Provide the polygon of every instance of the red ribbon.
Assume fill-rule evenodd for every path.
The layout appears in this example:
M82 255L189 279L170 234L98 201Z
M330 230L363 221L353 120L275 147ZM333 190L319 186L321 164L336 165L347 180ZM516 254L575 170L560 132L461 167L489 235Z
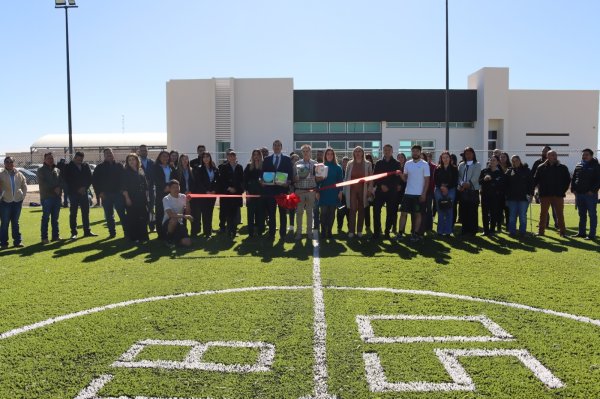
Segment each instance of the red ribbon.
M339 188L351 185L378 180L389 176L399 174L400 171L394 171L392 172L387 172L351 180L346 181L315 189L307 190L309 192L316 192L335 188ZM296 209L297 205L300 201L300 198L294 193L289 194L279 194L274 196L277 204L283 208L291 210ZM240 198L244 197L249 198L272 197L273 196L267 196L251 194L187 194L187 199L202 198Z

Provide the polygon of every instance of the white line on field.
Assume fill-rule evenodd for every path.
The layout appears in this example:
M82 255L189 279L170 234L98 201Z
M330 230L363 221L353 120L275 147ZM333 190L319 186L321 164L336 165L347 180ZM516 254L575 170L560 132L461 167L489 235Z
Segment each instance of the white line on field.
M505 302L463 295L440 292L431 291L415 290L399 289L383 287L344 287L328 286L324 289L347 291L388 292L387 293L417 295L430 296L454 299L467 301L480 302L536 312L550 315L574 320L579 322L596 325L600 327L600 320L547 309L534 307L517 303Z
M314 330L314 355L315 361L313 369L314 375L314 399L319 399L334 398L335 396L328 394L328 375L326 353L326 341L327 329L325 315L325 307L322 282L321 277L319 247L318 230L314 230L313 233L312 245L313 243L313 290L314 312L314 320L313 324Z
M143 303L207 295L262 291L297 290L308 290L314 288L310 286L265 286L263 287L250 287L230 289L215 290L150 297L111 304L47 319L39 322L14 329L0 334L0 340L5 339L51 325L55 323L108 310L120 308ZM541 313L594 325L600 327L600 320L572 314L515 303L505 302L463 295L431 291L397 289L385 287L348 287L326 286L323 290L357 291L378 292L385 292L399 294L422 295L485 303Z
M88 387L84 388L74 399L212 399L211 397L201 398L197 398L157 397L136 396L134 397L125 396L113 397L103 397L97 396L101 389L110 382L114 377L113 375L109 374L105 374L93 380Z
M55 323L104 311L128 306L138 304L158 301L217 294L235 293L261 291L298 290L308 290L313 287L308 286L266 286L262 287L250 287L229 289L217 290L209 290L200 292L196 292L158 296L138 299L115 303L90 309L55 317L8 331L4 333L0 334L0 340L6 339L11 337L17 335L48 326Z

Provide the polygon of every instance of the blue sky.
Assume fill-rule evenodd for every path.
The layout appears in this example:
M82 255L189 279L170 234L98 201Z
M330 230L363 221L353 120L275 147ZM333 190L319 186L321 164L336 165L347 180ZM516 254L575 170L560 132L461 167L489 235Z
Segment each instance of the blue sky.
M122 114L125 119L125 132L166 131L165 83L168 79L226 77L293 77L296 89L343 88L445 88L444 0L306 0L302 1L260 0L222 0L217 2L198 0L159 1L147 0L78 0L79 8L69 11L73 124L74 133L122 132ZM600 23L600 1L592 0L450 0L450 88L466 88L468 75L483 66L510 67L510 87L516 89L600 89ZM0 65L0 151L27 150L35 139L45 134L67 132L64 11L55 9L53 0L5 0L0 15L0 39L2 54Z

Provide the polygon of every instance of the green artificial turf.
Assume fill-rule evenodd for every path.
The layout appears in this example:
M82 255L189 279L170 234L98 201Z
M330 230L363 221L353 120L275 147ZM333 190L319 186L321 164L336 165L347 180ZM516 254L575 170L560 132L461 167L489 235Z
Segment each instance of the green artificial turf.
M300 242L248 238L244 231L233 241L223 236L195 239L192 248L169 248L155 240L136 247L122 238L109 239L100 209L91 209L92 228L100 237L40 245L39 232L40 209L23 209L21 227L26 248L0 251L0 333L54 317L133 299L234 288L273 286L301 286L305 289L221 293L161 300L116 308L68 320L0 340L0 398L73 398L95 378L108 373L115 377L100 392L101 397L220 398L300 398L313 392L313 245L305 239ZM405 293L350 291L326 287L380 287L450 293L521 304L600 319L600 243L561 237L551 228L545 237L512 238L504 233L495 238L477 237L471 239L430 237L419 243L372 240L367 236L348 240L343 234L319 243L319 252L326 313L329 392L340 398L600 398L600 327L560 317L493 304ZM136 343L147 339L166 340L266 342L276 347L272 371L255 373L222 373L213 371L117 368L111 365ZM516 338L509 342L461 342L394 344L364 343L359 336L356 315L486 315ZM567 386L549 390L513 357L459 359L477 387L475 392L370 393L362 353L378 353L389 382L413 381L452 382L433 350L438 349L526 349ZM375 336L401 336L490 335L481 324L456 321L373 320ZM251 364L257 361L257 348L210 347L202 361L224 364ZM137 359L183 361L189 348L173 346L148 346ZM573 206L566 206L567 224L573 234L578 220ZM61 235L68 234L68 211L61 210Z

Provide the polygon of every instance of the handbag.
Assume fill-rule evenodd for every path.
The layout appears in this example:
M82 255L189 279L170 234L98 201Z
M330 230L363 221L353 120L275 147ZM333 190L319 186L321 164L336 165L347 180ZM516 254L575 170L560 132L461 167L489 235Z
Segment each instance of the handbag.
M467 204L479 204L479 191L477 190L467 189L460 192L460 197L459 197L461 202Z

